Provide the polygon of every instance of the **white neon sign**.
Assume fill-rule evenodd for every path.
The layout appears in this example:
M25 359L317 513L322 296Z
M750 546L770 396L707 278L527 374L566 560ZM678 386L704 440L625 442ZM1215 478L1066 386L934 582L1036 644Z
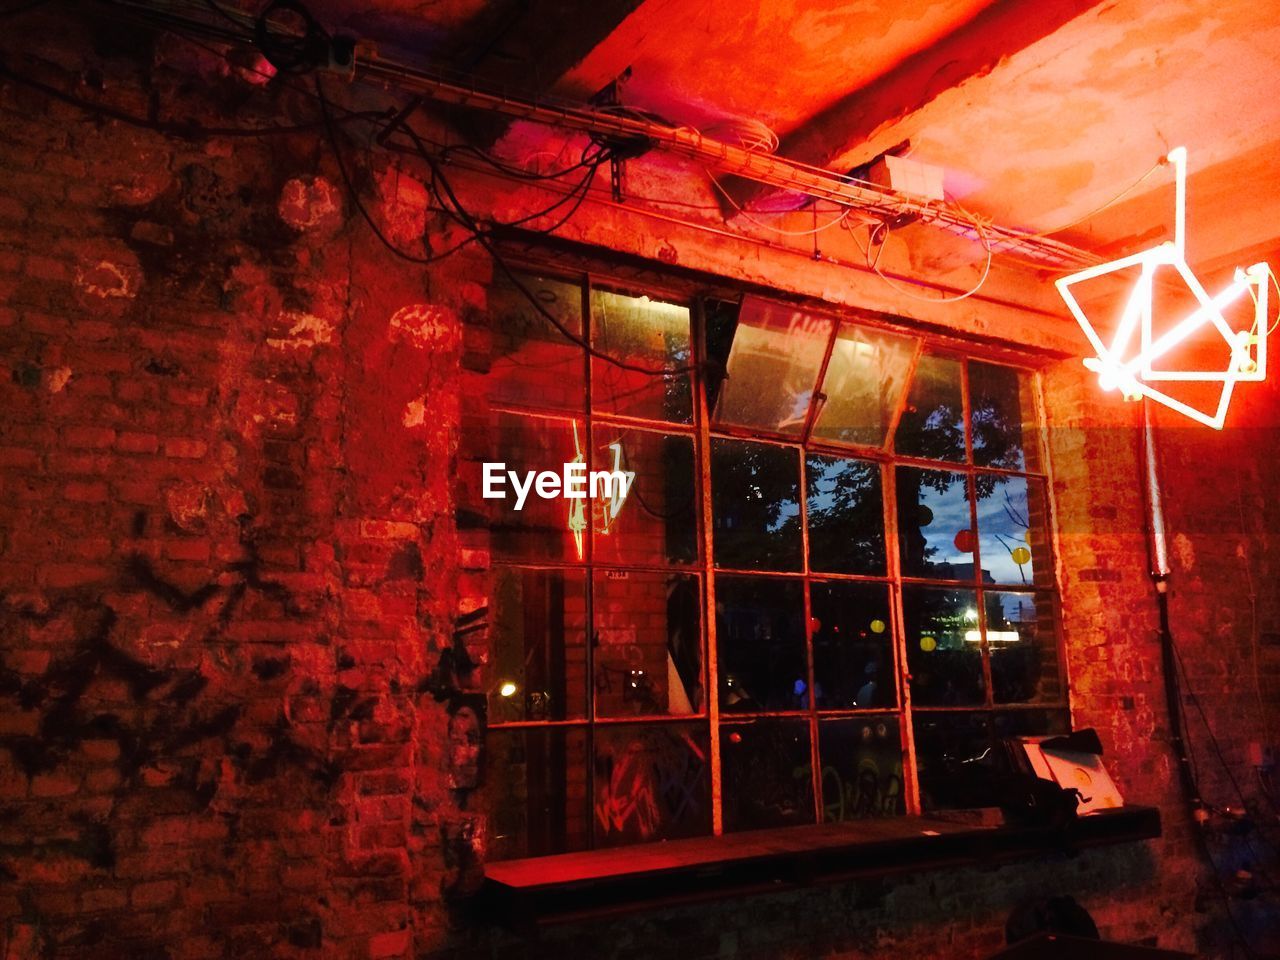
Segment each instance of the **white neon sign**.
M1243 270L1237 268L1232 283L1211 297L1185 261L1185 209L1186 149L1179 146L1166 157L1175 167L1175 240L1123 258L1086 269L1056 281L1057 288L1097 355L1084 360L1085 366L1098 374L1102 389L1119 389L1128 397L1147 397L1214 429L1222 429L1235 384L1262 381L1266 376L1269 266L1261 262ZM1138 266L1140 273L1109 344L1105 344L1070 289L1072 285ZM1229 350L1225 370L1163 369L1157 363L1206 324L1219 333ZM1157 336L1153 329L1153 312L1153 282L1159 268L1173 267L1199 304L1187 316ZM1217 406L1208 413L1171 396L1152 384L1176 381L1221 384ZM1252 295L1255 304L1253 324L1247 329L1235 330L1222 313L1247 293Z

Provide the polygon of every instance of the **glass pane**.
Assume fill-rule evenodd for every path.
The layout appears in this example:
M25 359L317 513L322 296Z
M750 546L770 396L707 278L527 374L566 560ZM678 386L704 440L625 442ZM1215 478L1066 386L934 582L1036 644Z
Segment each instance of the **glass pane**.
M569 339L538 311L524 294L504 278L490 288L489 303L492 357L487 383L492 402L550 407L580 412L584 409L585 377L584 349ZM531 276L520 276L521 281L545 309L576 337L583 338L582 309L582 289L577 285Z
M805 709L808 705L808 677L803 630L803 585L801 581L762 577L721 577L716 578L716 618L720 709L725 712L749 712Z
M713 410L713 422L718 425L731 425L790 435L800 435L803 431L833 323L784 305L746 296L742 304L727 355L712 358L725 364L726 376L720 386Z
M1004 743L1006 737L1057 735L1068 732L1070 720L1066 709L1054 710L1009 710L992 714L963 712L933 713L925 711L914 713L913 724L922 805L925 811L999 805L1002 785L1015 769L1011 761L1013 745Z
M723 826L726 832L815 823L809 729L807 721L763 720L754 723L724 724L721 733L722 797Z
M811 585L811 627L813 642L815 699L818 709L868 709L894 706L897 702L887 585L875 583L813 581Z
M982 704L986 700L978 622L977 595L973 590L951 590L906 586L903 590L904 621L912 698L914 704L926 706L952 706Z
M485 762L489 769L501 773L488 778L490 797L490 832L486 858L499 860L577 851L588 848L591 833L587 778L588 752L584 727L492 730L487 734Z
M583 556L582 532L585 528L586 500L573 500L560 497L542 498L533 487L527 487L525 500L520 504L510 472L514 472L522 486L527 484L527 473L549 471L563 475L563 465L573 461L583 450L586 438L582 425L574 421L495 412L490 424L494 447L490 461L501 464L501 482L493 485L501 497L484 499L490 520L490 542L494 558L532 560L580 560ZM575 517L582 517L582 522L575 525Z
M905 813L901 736L897 717L822 721L819 727L819 747L824 823L901 815Z
M586 629L585 574L579 571L494 566L491 571L491 676L495 679L489 692L489 721L492 725L515 721L580 719L586 716Z
M906 384L911 360L917 341L880 332L850 324L842 324L835 341L822 386L823 401L813 432L814 437L836 442L884 447Z
M798 451L794 448L724 439L712 439L711 447L714 558L717 566L739 569L800 570L802 563L802 541L800 528Z
M1048 587L1052 585L1052 570L1048 555L1047 506L1043 481L1021 477L978 473L975 477L979 542L984 582Z
M973 551L975 540L973 535L966 481L963 474L899 466L895 470L899 543L903 576L973 581L974 577Z
M1036 447L1037 438L1031 375L1013 368L969 361L969 379L972 438L974 461L978 465L1014 469L1040 470Z
M593 429L592 471L618 470L635 474L625 498L597 498L593 505L593 558L596 562L635 564L694 563L698 557L698 495L693 438L597 424Z
M1053 610L1052 595L1045 593L988 592L984 596L987 635L994 698L997 703L1050 702L1062 700L1062 691Z
M987 714L962 712L933 713L914 711L913 718L917 769L922 807L925 811L994 805L995 801L991 780L1000 773L991 733L990 719Z
M907 403L895 435L895 452L904 455L929 459L962 462L966 459L963 408L961 389L961 363L957 360L925 353L920 356L908 396Z
M594 812L594 835L598 848L711 834L712 808L710 785L709 738L705 724L602 725L595 729Z
M806 458L806 489L810 568L815 571L875 575L885 574L884 520L880 468L878 464L859 460L827 457L810 454Z
M596 716L619 717L638 715L686 715L701 712L704 705L700 619L701 593L697 577L688 575L608 570L595 572L593 597L595 694Z
M594 410L656 420L691 423L692 415L691 381L688 373L659 373L643 371L673 371L688 367L692 362L689 309L685 306L593 289L591 297L593 347L606 356L643 369L632 370L596 357L591 359L592 401Z

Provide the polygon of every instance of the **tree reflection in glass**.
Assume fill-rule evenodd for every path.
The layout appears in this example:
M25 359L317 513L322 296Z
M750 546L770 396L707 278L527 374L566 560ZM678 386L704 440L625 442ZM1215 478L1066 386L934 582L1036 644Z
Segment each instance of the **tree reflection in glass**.
M798 570L802 567L802 542L799 524L799 462L798 449L736 440L712 439L711 447L714 558L717 566L731 569Z
M903 455L933 460L961 462L966 460L965 433L961 387L961 362L955 359L925 353L920 356L909 392L906 405L895 434L895 451Z
M885 568L884 523L880 467L870 462L809 454L806 459L806 488L810 567L816 571L873 575L883 575Z
M972 526L965 474L899 466L896 470L896 486L899 544L904 576L967 580L974 580Z

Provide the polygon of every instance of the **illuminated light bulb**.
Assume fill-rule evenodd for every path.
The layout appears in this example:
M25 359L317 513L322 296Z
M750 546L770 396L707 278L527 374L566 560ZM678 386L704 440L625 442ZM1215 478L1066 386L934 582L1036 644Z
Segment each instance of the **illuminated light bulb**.
M1056 285L1069 310L1081 328L1096 356L1085 359L1085 365L1098 375L1102 390L1119 389L1126 399L1148 398L1212 428L1221 430L1235 385L1240 382L1260 382L1266 376L1266 343L1269 317L1268 300L1270 271L1265 262L1235 270L1232 282L1216 295L1210 297L1185 260L1185 205L1186 149L1179 147L1169 152L1167 160L1175 166L1175 239L1147 250L1089 268L1058 280ZM1109 345L1104 342L1070 289L1074 284L1137 267L1141 273L1129 296ZM1192 312L1156 337L1153 280L1160 267L1173 267L1198 304ZM1154 365L1207 326L1216 332L1228 347L1226 369L1158 369ZM1156 384L1166 381L1222 384L1216 407L1211 411L1198 409L1162 391ZM1222 312L1248 292L1254 300L1253 322L1248 330L1233 330ZM1248 349L1256 344L1256 356ZM1136 332L1138 345L1132 344Z
M931 652L935 650L937 646L937 642L934 637L928 635L922 636L919 642L920 649L924 652Z
M880 619L873 619L870 624L871 631L876 634L882 634L886 629L886 625L884 621Z
M518 687L513 681L505 681L500 686L498 691L501 697L505 698L509 698L517 692Z
M1031 559L1031 553L1029 549L1023 546L1017 546L1011 552L1011 557L1015 563L1020 566L1028 563Z
M977 611L973 608L967 608L964 613L964 618L966 621L973 622L977 620L978 616Z

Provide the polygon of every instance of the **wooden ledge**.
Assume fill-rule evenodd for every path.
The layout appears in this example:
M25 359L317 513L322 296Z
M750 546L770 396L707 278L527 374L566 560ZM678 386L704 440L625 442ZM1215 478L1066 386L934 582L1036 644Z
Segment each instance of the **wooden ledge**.
M1128 806L1079 818L1064 830L1021 826L977 826L928 817L905 817L750 832L487 864L483 895L496 920L520 930L661 907L854 879L1002 862L1107 844L1151 839L1161 835L1159 811L1152 807Z

